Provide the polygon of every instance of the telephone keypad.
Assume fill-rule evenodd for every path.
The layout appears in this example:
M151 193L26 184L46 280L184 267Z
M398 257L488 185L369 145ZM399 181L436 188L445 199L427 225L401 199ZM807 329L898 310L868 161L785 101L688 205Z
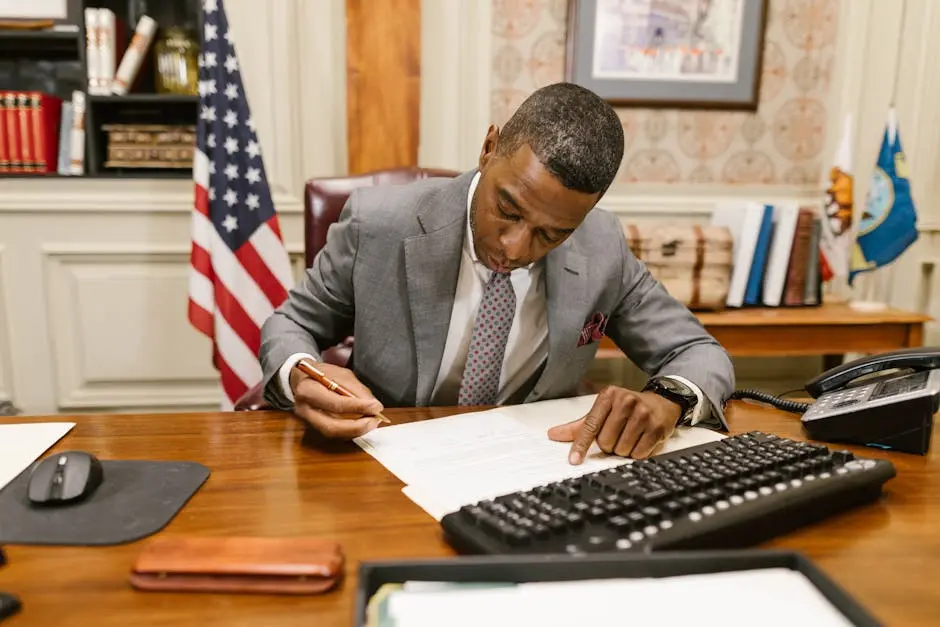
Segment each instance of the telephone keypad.
M868 387L860 387L841 390L828 393L820 397L807 411L805 415L809 417L830 410L852 405L861 402L866 399L870 391Z

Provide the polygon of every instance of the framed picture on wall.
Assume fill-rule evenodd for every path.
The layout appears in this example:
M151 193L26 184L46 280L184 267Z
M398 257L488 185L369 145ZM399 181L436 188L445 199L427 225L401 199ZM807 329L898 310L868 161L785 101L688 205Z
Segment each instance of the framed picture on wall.
M590 89L613 104L646 107L756 109L759 95L764 36L768 9L767 0L570 0L566 49L566 80Z

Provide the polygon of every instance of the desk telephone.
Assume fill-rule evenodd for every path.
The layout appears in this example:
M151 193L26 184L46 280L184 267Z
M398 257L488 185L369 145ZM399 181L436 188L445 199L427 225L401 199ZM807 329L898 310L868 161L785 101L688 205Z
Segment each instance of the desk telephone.
M849 443L926 455L929 449L934 414L940 409L940 347L915 347L861 358L845 363L819 375L807 383L804 389L815 401L811 403L804 403L775 396L758 390L748 389L736 391L731 398L748 398L767 403L785 411L801 414L803 427L811 438L823 441Z

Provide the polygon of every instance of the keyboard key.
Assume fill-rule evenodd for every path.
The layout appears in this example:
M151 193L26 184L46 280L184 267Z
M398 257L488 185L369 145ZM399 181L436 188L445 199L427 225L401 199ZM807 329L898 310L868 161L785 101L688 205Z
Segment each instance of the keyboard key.
M837 451L832 454L832 458L833 462L837 465L841 465L853 460L855 456L852 452L843 450Z
M632 511L625 515L626 519L635 527L639 526L645 522L645 517L642 512L636 511Z
M625 509L623 505L616 501L609 501L605 503L603 508L607 513L612 515L621 513Z
M661 507L668 517L674 517L681 513L683 509L682 505L676 500L671 500L663 503Z
M607 517L607 512L604 508L595 506L590 508L587 512L587 516L589 520L594 521L598 521L603 519Z
M662 512L658 508L650 506L646 506L641 510L642 514L646 517L646 519L654 522L660 520L662 516Z

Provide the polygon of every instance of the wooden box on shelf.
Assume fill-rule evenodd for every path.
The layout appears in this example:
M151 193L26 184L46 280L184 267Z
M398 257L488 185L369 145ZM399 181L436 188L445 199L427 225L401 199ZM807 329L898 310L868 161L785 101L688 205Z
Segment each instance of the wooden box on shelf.
M139 168L172 168L187 169L192 167L196 129L194 125L130 124L106 124L102 127L107 135L107 154L104 167Z
M662 283L668 292L693 310L720 310L724 308L728 294L732 265L733 240L730 231L724 227L666 223L644 224L630 224L624 225L625 238L635 256L647 265L653 277Z

